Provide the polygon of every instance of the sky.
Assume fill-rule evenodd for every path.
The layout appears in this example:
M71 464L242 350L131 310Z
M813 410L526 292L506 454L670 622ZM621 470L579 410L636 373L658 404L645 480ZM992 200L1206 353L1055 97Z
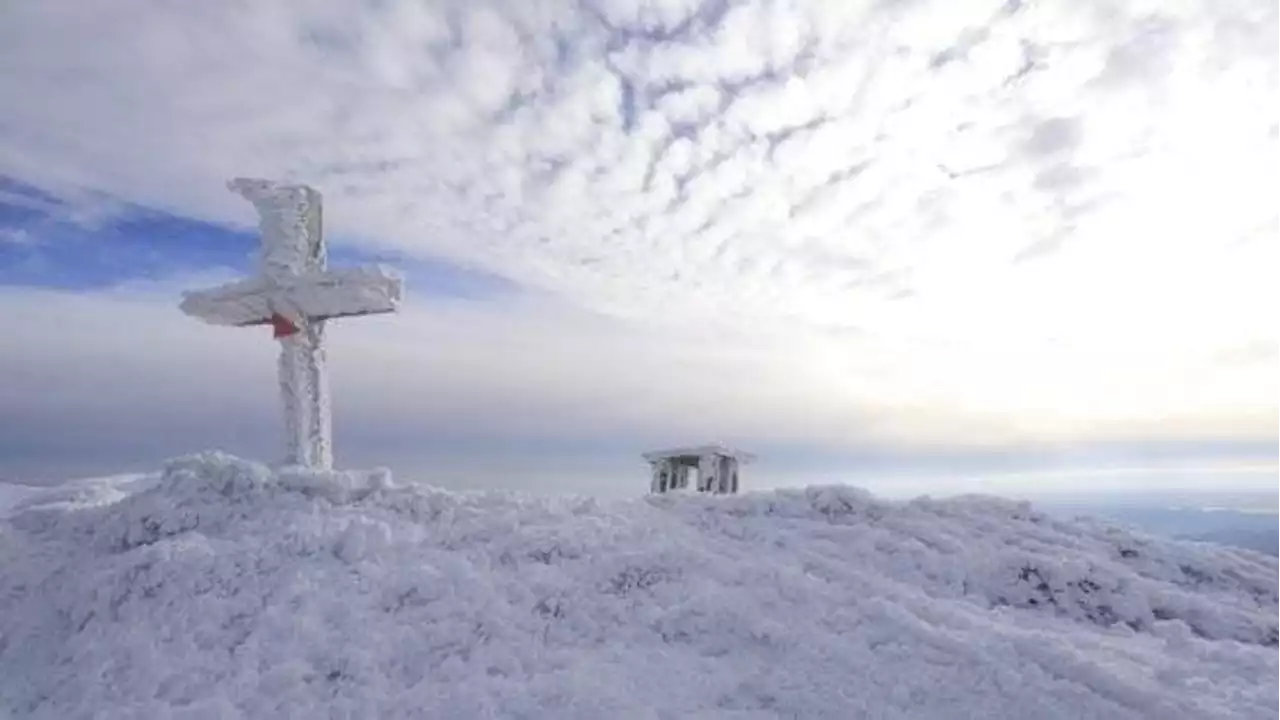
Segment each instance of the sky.
M0 477L33 481L143 469L206 447L269 460L281 450L274 357L268 330L211 328L177 311L181 294L255 272L254 210L224 185L238 175L310 184L321 192L333 266L383 262L405 272L408 298L401 314L337 321L330 328L336 459L344 467L379 465L443 486L627 494L648 488L642 450L720 440L761 456L743 484L761 486L836 481L931 492L1163 485L1276 488L1278 418L1276 307L1278 138L1277 8L1273 2L804 1L282 2L177 3L125 0L109 3L6 3L0 18Z

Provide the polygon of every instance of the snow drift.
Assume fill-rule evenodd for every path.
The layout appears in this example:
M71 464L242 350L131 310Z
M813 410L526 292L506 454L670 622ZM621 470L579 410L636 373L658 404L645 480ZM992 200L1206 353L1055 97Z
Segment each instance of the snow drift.
M218 453L176 460L160 475L84 485L20 499L0 527L0 718L676 718L1274 718L1277 699L1277 562L1260 554L1142 536L1100 523L1056 521L1023 504L984 498L888 502L839 486L725 497L661 496L607 504L586 498L534 498L505 493L459 494L393 482L388 473L279 472Z

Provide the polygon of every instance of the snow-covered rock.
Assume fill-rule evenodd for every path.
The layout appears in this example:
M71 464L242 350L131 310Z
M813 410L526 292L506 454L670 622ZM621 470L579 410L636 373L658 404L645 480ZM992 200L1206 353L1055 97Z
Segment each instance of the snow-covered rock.
M388 473L280 472L224 455L208 454L177 460L161 474L25 499L0 524L0 717L9 718L1162 718L1274 718L1277 699L1277 562L1261 554L1143 536L1100 523L1060 522L1021 504L986 498L886 502L848 487L829 487L724 497L664 496L609 503L574 497L547 499L503 493L460 494L393 482Z

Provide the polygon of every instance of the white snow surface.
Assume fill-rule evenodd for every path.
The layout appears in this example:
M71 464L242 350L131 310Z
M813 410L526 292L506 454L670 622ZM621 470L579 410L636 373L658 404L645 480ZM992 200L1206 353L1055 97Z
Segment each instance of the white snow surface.
M1145 536L1099 522L1055 520L1024 504L983 497L891 502L842 486L713 497L678 494L607 503L582 497L540 498L507 493L461 494L393 482L389 474L280 470L210 452L174 461L161 473L27 496L0 519L0 718L29 718L1275 718L1277 703L1277 561L1262 554Z
M0 517L7 516L16 507L20 505L28 498L41 492L43 488L36 486L32 486L0 482Z
M35 506L49 511L56 508L75 509L116 502L139 490L142 485L155 483L159 478L155 475L131 474L78 479L51 486L28 485L0 482L0 519Z

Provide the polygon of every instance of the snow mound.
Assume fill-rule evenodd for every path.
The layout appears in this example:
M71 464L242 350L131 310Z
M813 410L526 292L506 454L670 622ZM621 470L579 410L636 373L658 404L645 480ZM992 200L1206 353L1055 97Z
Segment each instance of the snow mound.
M31 508L41 508L45 509L62 508L71 509L94 505L113 503L140 489L142 485L156 482L156 475L127 474L114 476L79 479L52 486L36 486L13 484L0 482L0 519L16 512Z
M36 486L31 486L4 482L0 480L0 517L6 517L12 512L14 508L26 502L28 498L41 492L43 488Z
M1277 562L1261 554L1143 536L1103 524L1055 521L1026 505L984 498L887 502L847 487L827 487L730 497L665 496L610 503L575 497L547 499L504 493L460 494L393 482L388 473L280 472L218 453L175 460L161 475L109 483L110 492L71 492L22 503L0 527L0 717L11 718L859 718L1274 718L1277 696Z

